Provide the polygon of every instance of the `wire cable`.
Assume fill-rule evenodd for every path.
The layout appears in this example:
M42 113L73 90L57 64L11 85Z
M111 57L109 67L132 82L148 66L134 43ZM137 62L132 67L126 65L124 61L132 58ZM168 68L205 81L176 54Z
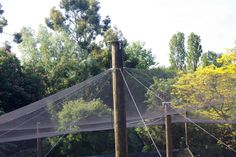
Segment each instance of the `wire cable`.
M236 153L236 150L232 148L228 145L215 136L210 133L206 130L197 124L189 118L184 115L183 113L179 112L176 108L171 105L170 105L172 109L176 111L179 115L183 116L185 119L192 123L206 133L219 142L225 146L229 149ZM156 93L147 87L141 82L131 74L125 69L125 70L127 73L128 74L134 79L147 89L151 91L155 96L163 101L163 99L162 99L157 95L156 94ZM210 106L209 104L208 107Z
M70 127L70 131L67 133L66 133L58 139L58 140L51 148L44 156L44 157L48 157L47 156L58 144L62 139L63 137L64 139L64 136L70 132L71 132L71 125ZM105 86L108 81L110 77L107 77L106 81L104 81L101 87L96 94L95 97L96 98Z
M26 120L12 128L7 131L3 132L5 133L0 134L0 138L1 137L9 133L25 124L35 118L41 115L47 111L48 110L44 110L38 113ZM99 80L105 76L109 71L112 71L109 69L104 72L98 75L93 78L92 77L90 81L95 81ZM73 93L77 91L77 90L69 94L65 95L66 96L62 98L65 100L68 99ZM89 83L83 85L83 86L80 87L80 89L85 87L89 85L90 82L87 82ZM62 103L63 103L63 101L60 103L55 104L58 105ZM47 107L47 105L43 107L43 108Z
M125 69L124 69L128 75L129 75L135 80L148 90L151 90L146 86L140 81L130 73ZM154 95L163 102L165 100L163 99L155 93L153 92Z
M190 106L185 107L185 109L178 108L179 112L181 112L185 113L186 111L190 111L204 109L215 106L219 106L215 104L207 104L200 106L201 107L195 106L188 107ZM154 90L151 89L145 85L138 79L134 76L128 71L126 69L128 68L124 68L124 69L129 76L130 76L145 88L148 90L149 90L159 99L163 102L164 101L161 97L156 94ZM222 121L210 120L210 123L214 123L212 122L219 123L233 124L236 122L234 121Z
M232 151L236 153L236 150L232 148L221 140L212 134L210 133L199 125L197 124L185 115L179 112L174 108L176 107L173 107L170 103L169 105L170 107L177 112L187 120L192 123L206 133L219 142L226 147Z
M43 157L47 157L50 152L54 149L63 138L66 134L67 136L67 133L66 133L60 137L57 141L51 148Z
M119 70L122 76L124 82L126 86L130 96L133 102L133 104L134 104L137 111L146 129L146 131L147 131L150 138L155 148L158 153L159 156L162 157L162 156L158 148L157 149L157 145L156 145L154 140L145 122L145 121L142 116L140 111L139 110L135 100L134 99L134 98L127 83L122 71L121 70L120 68Z

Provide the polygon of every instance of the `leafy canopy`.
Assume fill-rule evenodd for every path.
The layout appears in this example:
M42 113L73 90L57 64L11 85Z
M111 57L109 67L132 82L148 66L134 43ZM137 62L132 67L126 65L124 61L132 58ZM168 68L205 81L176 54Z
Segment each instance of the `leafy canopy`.
M213 105L207 110L203 111L203 115L216 119L220 118L227 119L233 118L231 112L235 108L236 98L236 63L235 65L236 58L235 56L236 52L232 50L227 53L223 54L218 60L218 62L224 64L220 67L213 66L208 66L204 68L199 68L196 72L192 73L184 74L180 77L174 86L174 90L173 94L179 99L182 100L179 105L188 105L190 104L196 106L204 106Z
M68 125L77 123L79 120L89 118L87 117L92 117L96 118L100 117L107 116L111 115L111 109L107 106L99 99L97 99L87 102L81 99L77 100L67 102L63 105L63 109L58 113L58 119L61 127L63 128L67 128L68 126Z
M50 16L49 18L46 18L46 23L48 27L56 31L66 31L70 36L73 41L79 46L81 53L86 56L91 50L97 36L102 35L103 35L105 31L109 28L110 20L111 19L107 16L104 20L101 20L100 14L98 13L100 8L99 2L96 0L61 0L60 5L60 9L58 9L54 7L51 9Z

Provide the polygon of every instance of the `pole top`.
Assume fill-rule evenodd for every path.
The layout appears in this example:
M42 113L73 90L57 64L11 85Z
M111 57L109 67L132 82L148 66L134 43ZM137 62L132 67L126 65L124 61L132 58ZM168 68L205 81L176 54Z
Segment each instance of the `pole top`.
M120 43L122 41L120 40L110 40L112 41L107 41L108 44L113 43L118 43L116 42Z

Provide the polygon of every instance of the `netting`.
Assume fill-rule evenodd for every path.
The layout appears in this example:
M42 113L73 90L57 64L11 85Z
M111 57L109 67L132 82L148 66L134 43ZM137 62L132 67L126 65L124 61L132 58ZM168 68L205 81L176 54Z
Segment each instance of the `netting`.
M113 129L113 105L112 82L112 69L109 69L98 75L88 79L78 84L31 104L6 114L0 116L0 143L4 143L20 141L56 136L63 136L69 133L100 131ZM152 87L155 82L155 78L166 79L173 78L172 73L165 73L159 69L148 70L144 70L124 68L124 70L122 74L124 83L124 91L126 110L126 122L128 128L137 127L142 127L152 125L163 125L165 115L172 115L172 123L186 123L184 122L199 124L236 124L235 114L228 115L227 118L223 117L222 118L206 115L206 111L216 110L218 108L223 107L218 104L207 104L197 105L187 104L180 106L166 95L171 95L168 90L164 92L161 92ZM165 110L165 105L169 105L168 110ZM185 116L187 112L187 119Z
M63 135L67 133L83 132L105 130L113 129L113 115L112 110L113 106L112 89L112 70L110 69L79 84L64 90L24 107L4 115L0 117L0 142L5 142L25 140L59 135ZM184 122L188 122L183 116L187 110L189 119L196 123L228 123L235 124L236 120L232 117L228 118L231 120L223 119L212 119L208 116L202 115L200 111L203 111L211 108L211 106L217 107L217 105L211 104L204 105L200 107L196 106L186 106L183 108L174 107L165 112L163 103L167 103L156 93L154 104L149 105L147 92L153 83L153 77L164 77L161 73L156 70L147 70L129 69L125 68L123 73L137 106L136 108L128 92L126 86L124 91L125 95L127 122L127 127L143 127L142 116L147 125L159 125L164 123L164 118L165 114L172 115L172 123ZM74 115L67 112L79 112ZM142 117L138 114L138 109ZM155 91L152 91L155 95ZM66 109L65 106L69 106Z

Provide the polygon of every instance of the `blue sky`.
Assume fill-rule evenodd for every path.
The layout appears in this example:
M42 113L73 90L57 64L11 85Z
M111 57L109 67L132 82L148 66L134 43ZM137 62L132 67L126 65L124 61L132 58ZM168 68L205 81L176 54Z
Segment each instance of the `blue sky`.
M156 57L156 60L162 65L168 65L168 59L169 49L168 44L172 35L178 31L185 33L186 37L192 32L193 32L201 36L203 51L211 50L219 53L224 52L224 48L230 48L234 47L236 39L236 0L100 0L101 9L100 12L102 16L110 15L112 21L112 25L116 25L123 33L126 38L130 41L142 41L146 43L146 48L151 48L153 53ZM10 33L19 31L22 26L29 26L36 30L39 24L44 22L44 18L47 17L52 6L58 6L60 0L1 0L1 2L5 11L4 15L8 21L8 25L4 31ZM1 35L1 42L9 38L8 36ZM15 48L14 50L19 57L19 54Z

